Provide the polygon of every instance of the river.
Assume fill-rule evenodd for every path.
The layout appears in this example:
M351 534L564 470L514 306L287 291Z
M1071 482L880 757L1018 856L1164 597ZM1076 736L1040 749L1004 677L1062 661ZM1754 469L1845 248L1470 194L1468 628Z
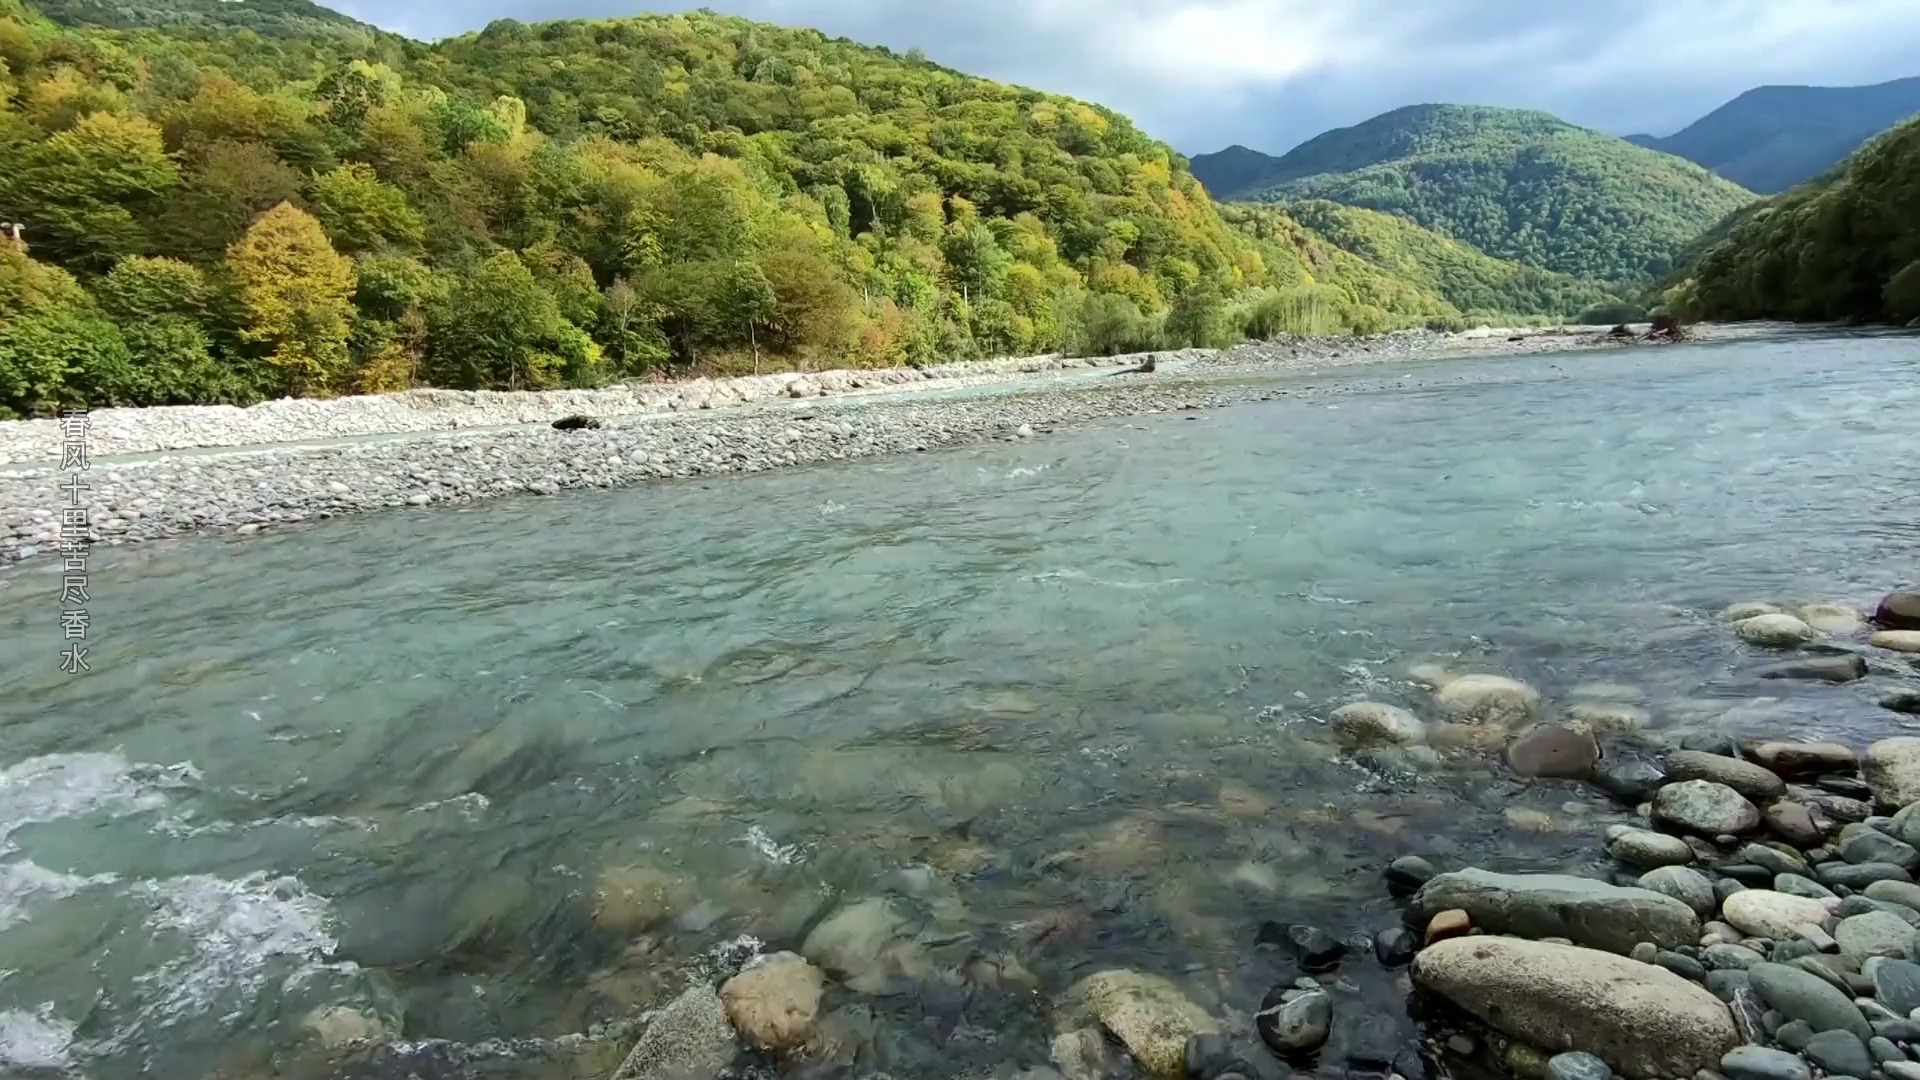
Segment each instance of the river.
M1103 965L1175 975L1211 1008L1245 1016L1267 988L1253 942L1260 921L1309 921L1344 936L1394 921L1377 871L1396 854L1507 869L1600 866L1599 830L1628 811L1576 783L1518 781L1482 757L1349 761L1320 722L1337 705L1366 697L1431 711L1406 670L1421 660L1514 674L1561 702L1589 683L1632 686L1659 737L1706 729L1871 741L1898 726L1873 703L1887 676L1845 687L1766 682L1714 613L1735 600L1870 602L1920 566L1920 338L1865 334L1339 372L1286 401L1104 423L1028 440L834 466L347 518L240 540L208 536L98 553L91 562L93 672L61 675L57 566L25 565L0 584L0 1066L98 1077L421 1074L526 1076L596 1075L624 1044L536 1064L557 1040L662 1003L742 936L791 949L827 914L884 896L868 970L847 972L828 998L839 1047L806 1076L981 1076L1046 1060L1048 996ZM401 1041L377 1054L322 1048L305 1021L342 1005ZM1356 992L1385 1003L1397 990L1385 980Z

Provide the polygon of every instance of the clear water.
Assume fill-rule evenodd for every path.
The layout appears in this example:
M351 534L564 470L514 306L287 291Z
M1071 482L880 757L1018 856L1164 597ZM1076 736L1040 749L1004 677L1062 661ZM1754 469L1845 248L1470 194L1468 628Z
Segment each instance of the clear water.
M30 563L0 584L0 1070L179 1076L604 1076L623 1040L553 1041L664 1002L739 935L794 948L823 917L869 898L890 898L870 953L829 995L836 1045L800 1075L980 1076L1045 1061L1049 998L1083 973L1121 964L1172 975L1207 1007L1244 1020L1272 975L1250 946L1260 920L1311 921L1344 935L1391 924L1378 867L1408 851L1451 865L1597 868L1598 830L1620 810L1573 783L1521 784L1476 756L1400 773L1340 759L1317 720L1362 696L1427 707L1405 670L1432 657L1527 678L1556 700L1596 680L1639 687L1659 728L1834 736L1862 745L1896 726L1872 701L1899 670L1847 687L1767 684L1711 613L1740 598L1866 602L1914 576L1920 536L1920 340L1854 336L1374 371L1331 377L1268 405L1106 424L1022 442L790 472L346 519L244 540L200 538L95 556L95 672L59 675L55 579ZM1392 977L1356 962L1335 1045L1402 1037ZM328 1050L302 1024L314 1011L344 1004L398 1031L400 1046ZM663 882L671 907L654 923L595 902L601 882Z

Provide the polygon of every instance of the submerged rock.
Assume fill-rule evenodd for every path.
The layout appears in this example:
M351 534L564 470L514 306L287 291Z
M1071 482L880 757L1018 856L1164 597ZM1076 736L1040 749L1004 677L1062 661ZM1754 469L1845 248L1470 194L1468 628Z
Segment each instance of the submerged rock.
M1849 606L1832 604L1810 604L1801 608L1798 613L1801 619L1823 633L1839 636L1851 635L1864 628L1865 620L1859 611Z
M1457 677L1440 686L1436 692L1436 702L1445 710L1476 722L1516 729L1530 719L1539 707L1541 696L1537 690L1522 682L1503 676L1488 674L1471 674Z
M1222 1025L1184 995L1176 985L1161 977L1123 969L1111 969L1086 977L1069 990L1067 997L1070 1007L1087 1012L1118 1039L1141 1066L1153 1076L1177 1078L1183 1074L1186 1043L1194 1035L1219 1033Z
M710 1080L732 1062L736 1048L733 1029L728 1025L720 998L710 985L695 985L659 1011L611 1080Z
M1592 783L1617 799L1631 805L1636 805L1649 799L1666 781L1665 771L1656 764L1641 758L1608 753L1596 766L1591 777Z
M1656 819L1697 834L1710 837L1726 834L1742 834L1757 829L1761 822L1760 810L1736 790L1723 784L1705 780L1688 780L1663 786L1655 795L1653 812Z
M1752 751L1753 758L1761 765L1780 776L1797 777L1834 773L1852 773L1858 769L1858 756L1847 746L1831 742L1803 743L1784 741L1767 741L1755 746Z
M814 927L802 945L802 955L842 978L850 988L863 993L879 992L896 976L913 977L925 973L925 959L916 943L903 935L904 921L887 898L870 898L845 906Z
M1759 615L1734 623L1735 632L1744 642L1765 647L1784 648L1796 647L1820 638L1819 632L1798 618L1781 613Z
M728 980L719 991L727 1016L745 1041L763 1050L789 1051L807 1044L817 1026L824 983L824 973L803 958L790 952L772 953Z
M1289 987L1275 987L1261 1003L1261 1007L1254 1019L1256 1029L1262 1039L1275 1053L1285 1056L1300 1055L1318 1049L1329 1037L1332 1020L1332 1004L1330 996L1323 991L1315 990L1289 996Z
M1524 777L1553 778L1581 778L1589 775L1600 756L1600 749L1591 731L1563 724L1544 723L1532 725L1524 730L1507 749L1507 762L1514 772Z
M1622 1074L1637 1080L1691 1075L1714 1065L1741 1040L1726 1006L1708 991L1663 969L1590 949L1508 938L1481 937L1451 940L1428 948L1415 959L1412 971L1416 984L1451 1001L1511 1037L1552 1052L1582 1050L1597 1055Z
M1882 740L1871 745L1865 756L1863 775L1873 793L1875 801L1883 810L1893 811L1920 800L1920 737L1902 736Z
M1385 745L1411 745L1425 741L1425 726L1412 712L1396 706L1373 702L1358 702L1335 709L1329 719L1329 726L1342 746L1348 749L1359 749Z
M1856 654L1801 658L1772 664L1758 670L1755 674L1761 679L1818 681L1839 684L1849 683L1867 677L1868 667L1865 658Z
M1466 912L1473 924L1493 933L1509 933L1533 938L1560 937L1588 947L1625 954L1643 940L1665 948L1697 944L1701 926L1692 908L1674 898L1644 889L1619 887L1570 875L1500 874L1474 869L1438 875L1418 892L1409 903L1409 919L1422 926L1440 912L1455 908Z
M1721 616L1722 620L1731 623L1738 623L1758 616L1781 613L1782 609L1778 606L1770 603L1757 601L1746 601L1733 604L1722 611Z
M1879 704L1882 708L1905 714L1920 714L1920 690L1908 688L1899 688L1891 691L1881 697Z

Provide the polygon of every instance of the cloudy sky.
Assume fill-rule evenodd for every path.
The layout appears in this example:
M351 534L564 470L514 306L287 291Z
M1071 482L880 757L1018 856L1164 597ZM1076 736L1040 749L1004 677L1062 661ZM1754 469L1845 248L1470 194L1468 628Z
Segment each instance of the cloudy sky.
M1920 0L970 0L705 0L335 0L329 6L410 36L432 39L479 28L494 18L542 19L705 7L904 49L918 46L932 59L968 72L1091 99L1119 109L1186 153L1207 152L1235 142L1277 153L1327 128L1350 124L1399 105L1436 101L1539 107L1605 131L1667 134L1745 89L1767 83L1850 85L1920 74Z

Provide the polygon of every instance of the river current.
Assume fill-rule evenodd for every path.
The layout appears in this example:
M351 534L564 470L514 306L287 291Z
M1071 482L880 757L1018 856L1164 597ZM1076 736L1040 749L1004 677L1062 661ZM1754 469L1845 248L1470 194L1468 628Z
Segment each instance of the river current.
M92 673L60 674L57 576L31 563L0 581L0 1073L136 1076L605 1076L626 1046L608 1028L670 998L744 939L794 949L829 915L859 907L868 937L827 998L835 1044L803 1076L1005 1076L1047 1059L1047 1000L1084 973L1121 965L1173 976L1218 1014L1245 1018L1268 985L1253 942L1261 921L1312 922L1345 937L1393 922L1377 871L1400 853L1502 869L1600 866L1599 831L1628 810L1572 782L1520 782L1485 757L1350 761L1321 723L1338 704L1367 698L1432 711L1407 669L1423 660L1521 677L1558 704L1596 683L1630 686L1658 738L1701 729L1870 741L1898 727L1873 701L1886 677L1844 687L1766 682L1715 613L1743 599L1861 604L1920 575L1920 338L1792 336L1781 340L1374 369L1285 381L1286 399L1208 413L1155 415L983 446L828 467L335 520L250 538L202 537L95 554ZM327 1047L321 1033L342 1017L379 1033L379 1051Z

